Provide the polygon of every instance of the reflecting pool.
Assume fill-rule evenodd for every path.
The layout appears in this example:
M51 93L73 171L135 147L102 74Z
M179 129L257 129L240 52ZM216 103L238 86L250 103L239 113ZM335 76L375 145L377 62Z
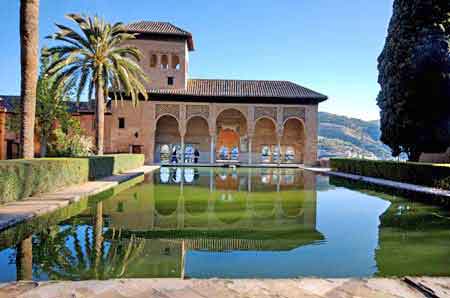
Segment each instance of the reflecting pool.
M450 214L448 210L387 194L348 186L342 181L300 170L290 169L165 168L146 176L144 182L110 197L102 197L84 202L39 221L8 230L0 234L0 282L19 279L52 280L68 280L165 277L192 278L222 277L227 278L282 278L306 276L329 277L358 277L420 275L437 276L450 275Z

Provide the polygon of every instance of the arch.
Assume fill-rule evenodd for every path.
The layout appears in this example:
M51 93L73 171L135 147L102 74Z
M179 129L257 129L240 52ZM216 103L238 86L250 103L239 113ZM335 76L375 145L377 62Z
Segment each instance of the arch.
M180 61L180 59L178 55L172 55L171 60L171 65L172 69L179 70L181 66Z
M178 161L181 156L181 152L178 152L180 147L181 137L179 131L179 124L177 119L172 115L168 114L164 114L159 116L156 120L155 139L155 149L154 162L170 163L172 152L177 149ZM166 151L167 145L170 149L169 153L168 155ZM164 149L163 151L160 149Z
M283 134L281 138L281 144L283 156L282 157L282 161L288 163L302 163L304 159L305 137L305 126L303 120L299 118L295 117L290 117L284 121L283 126Z
M260 116L262 117L258 117L254 122L256 126L256 124L259 120L266 119L272 121L276 129L277 125L277 123L276 119L273 118L269 116Z
M269 117L264 116L259 118L255 123L255 128L253 138L253 144L252 149L254 153L253 155L257 162L264 163L273 163L278 161L278 143L277 138L276 123L273 119Z
M158 59L156 54L152 54L150 57L150 67L154 68L155 67L157 66L158 61L157 61Z
M208 121L205 117L201 116L191 116L186 122L185 147L187 151L190 146L194 149L198 150L199 154L199 158L198 162L202 163L210 161L210 140L209 125ZM187 161L192 161L194 158L194 156L186 156ZM192 155L193 151L189 153Z
M216 158L221 160L225 157L225 160L236 160L245 159L245 157L241 151L242 148L244 152L248 151L241 145L241 139L247 137L247 120L244 114L239 109L233 108L225 108L220 112L216 118L216 133L217 137L216 150Z
M168 69L169 62L168 57L166 54L163 54L161 57L161 69Z
M305 123L304 119L303 119L299 117L293 116L291 116L287 118L283 121L283 128L287 121L288 122L290 120L298 120L302 125L304 130L306 126L305 127Z

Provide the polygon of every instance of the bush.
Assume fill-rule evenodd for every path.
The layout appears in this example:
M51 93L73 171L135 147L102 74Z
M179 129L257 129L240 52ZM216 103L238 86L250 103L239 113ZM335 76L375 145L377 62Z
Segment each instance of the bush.
M127 170L129 170L141 167L144 163L144 154L112 154L110 155L96 156L92 156L88 157L89 161L89 178L92 180L109 176L122 173Z
M143 165L144 161L144 155L138 154L115 154L117 155L94 156L82 158L44 158L28 160L14 160L0 161L0 204L21 199L42 193L54 191L60 188L76 184L86 183L89 180L94 180L115 174L119 174L127 170L137 168Z
M92 154L93 144L92 138L78 133L72 133L68 134L64 133L62 129L55 129L54 134L56 139L54 143L50 147L52 155L60 157L79 157L88 156Z
M330 165L333 170L346 173L385 179L414 184L446 189L450 189L450 169L449 165L410 162L380 161L353 159L330 159Z
M23 198L45 192L53 191L59 188L69 185L83 183L88 181L89 165L88 160L84 159L47 158L43 159L23 160L9 160L0 162L0 203L19 200Z

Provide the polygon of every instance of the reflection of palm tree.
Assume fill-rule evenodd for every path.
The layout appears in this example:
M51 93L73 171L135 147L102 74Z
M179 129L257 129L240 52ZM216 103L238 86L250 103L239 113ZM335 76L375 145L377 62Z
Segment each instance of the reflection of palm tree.
M71 226L58 226L40 233L36 238L36 244L33 252L33 256L36 264L39 264L39 270L48 275L49 279L70 280L102 279L117 278L122 277L125 273L129 263L135 259L142 251L144 246L144 241L133 236L127 240L121 238L121 233L114 230L110 231L108 241L105 241L105 235L103 229L103 221L101 211L102 205L96 207L96 218L94 227L87 226L83 229L77 222L73 222Z
M32 259L33 261L32 254L32 236L29 237L21 241L17 248L16 260L17 272L17 280L32 280Z

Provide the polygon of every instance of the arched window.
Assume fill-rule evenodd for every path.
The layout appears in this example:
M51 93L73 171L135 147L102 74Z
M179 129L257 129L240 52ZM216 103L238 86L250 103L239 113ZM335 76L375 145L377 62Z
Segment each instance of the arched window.
M178 70L180 69L180 60L178 56L176 55L172 55L172 61L171 59L172 68Z
M161 58L161 69L167 69L168 67L169 62L168 61L168 56L166 55L162 55Z
M157 56L156 54L152 54L150 58L150 67L156 67L157 63Z

